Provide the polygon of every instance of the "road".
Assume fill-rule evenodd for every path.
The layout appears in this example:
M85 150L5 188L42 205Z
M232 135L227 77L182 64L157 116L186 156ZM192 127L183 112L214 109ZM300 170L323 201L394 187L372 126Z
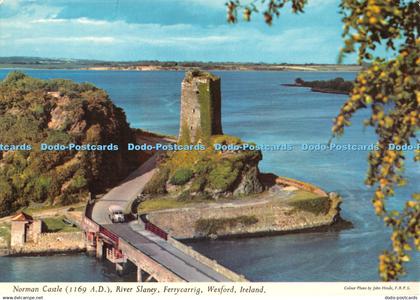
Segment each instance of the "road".
M215 281L222 282L230 281L229 279L181 251L170 244L165 240L144 229L144 224L139 221L135 221L128 223L113 224L110 220L108 214L108 207L111 205L118 205L127 210L131 209L132 204L156 171L156 162L157 154L155 154L141 166L136 170L125 180L102 197L100 200L96 201L92 211L92 218L93 220L136 248L183 279L189 282L211 282Z
M152 177L156 171L156 162L157 154L155 154L137 169L133 172L122 182L107 193L98 201L96 201L92 211L92 219L99 224L110 224L112 223L108 215L108 207L112 205L120 205L126 212L131 211L131 206L137 196L141 194L146 184Z

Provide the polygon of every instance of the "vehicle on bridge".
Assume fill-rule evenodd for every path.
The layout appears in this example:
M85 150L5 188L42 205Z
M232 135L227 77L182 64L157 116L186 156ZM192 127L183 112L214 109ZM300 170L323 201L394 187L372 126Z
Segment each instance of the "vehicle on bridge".
M123 211L123 210L120 206L116 205L112 205L108 207L109 212L109 216L110 220L114 223L122 223L125 221L125 217Z

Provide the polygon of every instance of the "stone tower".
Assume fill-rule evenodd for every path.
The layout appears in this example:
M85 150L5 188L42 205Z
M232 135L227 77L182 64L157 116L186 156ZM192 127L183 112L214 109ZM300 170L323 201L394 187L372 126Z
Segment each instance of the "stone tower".
M204 143L208 141L211 135L215 135L222 134L221 109L221 99L220 78L210 73L196 70L187 72L182 82L181 99L180 126L178 143L196 143L200 142Z

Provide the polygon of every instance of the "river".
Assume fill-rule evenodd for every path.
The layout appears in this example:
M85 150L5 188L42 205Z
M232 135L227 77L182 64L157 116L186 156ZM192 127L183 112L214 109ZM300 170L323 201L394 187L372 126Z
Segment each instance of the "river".
M335 191L343 195L342 216L353 223L354 228L340 231L303 233L266 237L194 242L190 243L195 249L244 275L252 281L377 281L377 257L381 251L389 247L389 231L374 213L370 201L372 193L363 183L367 167L367 151L302 151L301 144L327 143L330 138L332 120L345 100L346 95L315 93L306 88L283 87L280 83L292 83L297 76L305 80L330 79L340 76L346 79L354 79L355 73L317 72L224 72L214 72L222 77L222 115L224 132L260 144L294 144L297 150L264 152L260 168L264 172L270 172L311 182L329 191ZM115 103L124 109L131 126L161 133L178 134L180 86L183 72L91 71L71 70L25 70L27 74L41 78L64 78L82 82L91 82L107 91ZM61 281L99 281L132 280L117 277L109 267L85 255L20 258L0 258L0 281ZM352 127L347 130L344 136L334 142L342 144L371 144L376 140L373 131L362 126L362 122L368 115L368 111L362 111L354 117ZM391 208L399 208L415 190L420 174L420 165L408 162L406 172L409 185L399 189L396 196L388 202ZM416 255L408 265L409 273L402 280L418 280L420 276L420 256ZM0 70L0 78L4 78L10 70Z

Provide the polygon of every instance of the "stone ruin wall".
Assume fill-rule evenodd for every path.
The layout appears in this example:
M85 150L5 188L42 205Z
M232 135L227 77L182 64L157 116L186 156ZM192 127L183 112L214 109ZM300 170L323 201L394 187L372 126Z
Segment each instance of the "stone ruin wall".
M180 132L179 130L180 141L185 142L195 142L197 137L196 129L200 128L201 120L200 107L198 99L198 85L196 81L187 81L185 78L182 83L181 98L180 125Z
M192 143L203 142L212 135L222 134L221 111L221 102L220 79L210 74L202 73L195 75L190 72L186 74L182 83L179 140L180 143Z

